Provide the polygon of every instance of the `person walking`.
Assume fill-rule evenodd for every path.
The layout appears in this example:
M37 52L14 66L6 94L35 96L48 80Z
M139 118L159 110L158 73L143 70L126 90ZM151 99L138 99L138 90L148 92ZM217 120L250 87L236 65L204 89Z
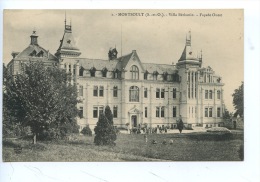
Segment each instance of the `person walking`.
M180 116L179 120L177 126L177 127L180 133L182 133L183 127L184 127L184 123L183 123L181 115Z

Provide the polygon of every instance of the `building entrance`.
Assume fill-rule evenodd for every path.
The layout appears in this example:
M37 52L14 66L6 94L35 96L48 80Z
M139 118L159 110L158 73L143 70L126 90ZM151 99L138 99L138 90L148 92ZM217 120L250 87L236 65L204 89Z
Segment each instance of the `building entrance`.
M132 115L131 118L132 123L132 127L137 127L137 116L136 115Z

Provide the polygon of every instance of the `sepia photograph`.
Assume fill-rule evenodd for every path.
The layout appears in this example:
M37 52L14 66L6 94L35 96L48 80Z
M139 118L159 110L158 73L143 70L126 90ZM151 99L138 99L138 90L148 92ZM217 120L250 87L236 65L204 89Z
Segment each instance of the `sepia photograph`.
M2 162L134 162L213 161L244 161L244 9L140 9L74 10L70 9L56 10L28 10L12 10L4 9L3 14L3 77L2 92L3 96L2 123Z

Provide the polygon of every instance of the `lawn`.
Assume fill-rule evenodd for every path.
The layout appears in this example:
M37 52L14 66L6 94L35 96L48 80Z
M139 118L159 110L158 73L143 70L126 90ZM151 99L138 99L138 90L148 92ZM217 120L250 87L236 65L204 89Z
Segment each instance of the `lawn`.
M94 140L94 136L90 137L84 136L78 136L77 140L71 141L47 142L39 142L35 145L30 144L30 141L23 140L13 141L3 141L3 161L7 162L12 161L83 161L146 161L240 161L238 150L243 143L243 132L227 134L211 133L197 133L175 134L154 134L148 135L148 142L146 143L143 135L134 134L130 135L126 134L118 134L116 142L116 146L112 147L106 146L95 146L93 142ZM22 151L19 155L15 153L14 149L17 144L22 145ZM152 144L151 140L156 140L158 144ZM166 144L162 144L165 139ZM172 145L168 142L172 140Z

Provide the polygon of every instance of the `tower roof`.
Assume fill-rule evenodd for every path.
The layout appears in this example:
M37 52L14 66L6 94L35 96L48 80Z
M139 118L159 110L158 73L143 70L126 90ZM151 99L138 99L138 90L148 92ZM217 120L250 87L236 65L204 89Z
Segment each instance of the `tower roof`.
M71 24L69 25L66 24L66 18L65 21L65 27L63 36L61 42L60 40L60 45L55 55L58 57L77 57L81 55L81 53L79 49L76 45L76 42L73 36L72 32L72 28Z
M186 63L194 64L198 64L201 65L201 62L199 58L197 56L199 55L195 55L195 54L192 49L191 42L191 31L189 31L187 36L186 37L186 41L184 49L180 58L177 63L178 65Z

